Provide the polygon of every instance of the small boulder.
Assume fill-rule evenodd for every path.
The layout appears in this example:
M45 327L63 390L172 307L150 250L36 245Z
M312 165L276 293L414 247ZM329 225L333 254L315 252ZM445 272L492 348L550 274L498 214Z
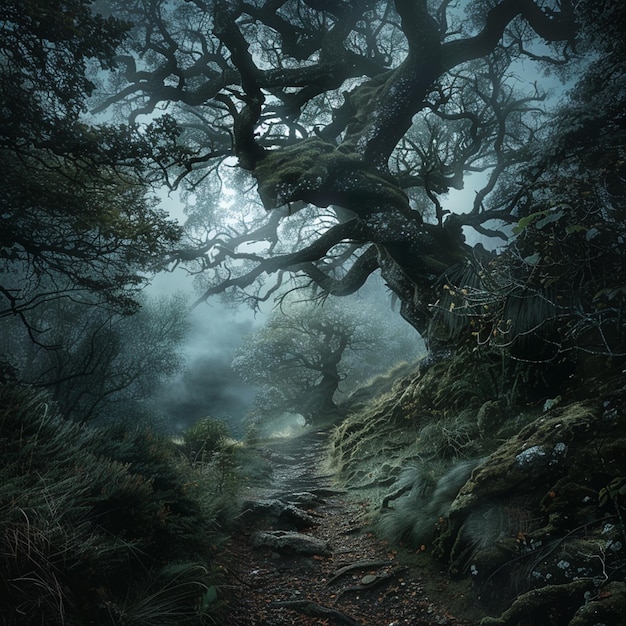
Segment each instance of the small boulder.
M294 505L289 504L284 506L277 519L277 524L281 525L285 525L289 527L293 526L297 529L303 529L318 525L318 522L311 515Z
M281 495L281 499L288 503L307 508L312 508L324 502L324 500L317 495L308 491L299 492Z
M252 545L256 547L266 547L284 553L292 553L310 555L331 556L331 552L329 542L296 532L276 530L272 531L258 532L253 535Z
M240 516L241 520L249 524L255 524L261 522L271 525L277 525L281 527L301 529L317 525L317 521L312 516L293 504L288 504L278 499L267 499L258 501L250 500L243 503L243 510Z

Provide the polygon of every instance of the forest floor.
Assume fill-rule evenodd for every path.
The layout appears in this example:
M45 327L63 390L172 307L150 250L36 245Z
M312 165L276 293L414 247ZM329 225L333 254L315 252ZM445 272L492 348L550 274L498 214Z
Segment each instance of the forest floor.
M329 553L306 555L254 545L258 532L286 528L275 520L259 518L241 525L228 540L221 556L225 578L223 588L226 622L235 626L398 626L402 625L421 626L470 626L478 623L486 613L479 605L469 581L451 581L445 574L441 563L434 561L427 553L392 549L387 543L368 531L366 517L368 504L334 486L332 476L321 475L326 433L320 432L263 444L259 452L267 456L275 468L269 486L250 489L245 498L249 502L288 501L296 494L308 494L307 512L315 524L298 532L329 543Z

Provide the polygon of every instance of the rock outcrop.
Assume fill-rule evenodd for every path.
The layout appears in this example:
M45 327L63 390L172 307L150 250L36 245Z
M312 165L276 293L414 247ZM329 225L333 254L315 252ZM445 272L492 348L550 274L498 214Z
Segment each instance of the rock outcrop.
M348 488L373 501L372 522L390 540L430 552L445 564L451 577L470 579L485 610L484 625L515 626L544 623L554 626L590 626L623 623L626 607L626 389L624 374L616 373L589 386L556 376L557 387L539 366L505 364L490 356L460 352L403 378L385 395L360 404L334 433L330 443L330 460ZM472 459L480 459L476 468L458 481ZM442 507L429 506L433 497L443 501ZM442 488L454 484L455 490Z

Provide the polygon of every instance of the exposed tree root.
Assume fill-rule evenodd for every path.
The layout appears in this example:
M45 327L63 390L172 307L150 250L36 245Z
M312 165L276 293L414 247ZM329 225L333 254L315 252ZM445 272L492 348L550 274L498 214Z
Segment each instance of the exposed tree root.
M397 499L408 492L413 488L413 484L411 483L406 485L405 485L385 497L383 500L380 509L386 509L390 508L388 503L393 500Z
M335 599L335 604L346 593L356 592L356 593L370 590L396 577L399 572L406 568L397 568L392 571L378 576L372 581L368 583L346 587L338 593Z
M551 608L562 606L566 606L571 608L572 615L579 606L585 604L584 593L593 588L594 584L592 580L579 580L561 585L551 585L530 591L518 597L508 610L503 613L498 617L486 617L481 620L481 626L516 626L528 623L529 618L534 618L540 620L546 618L547 611Z
M326 583L327 585L331 584L343 576L351 572L362 569L373 569L392 564L388 561L376 560L377 561L367 560L362 561L358 561L340 568Z
M306 600L297 600L293 601L286 601L274 602L269 605L272 608L286 608L311 617L329 618L340 624L348 626L361 626L361 624L341 611L320 605L314 602Z

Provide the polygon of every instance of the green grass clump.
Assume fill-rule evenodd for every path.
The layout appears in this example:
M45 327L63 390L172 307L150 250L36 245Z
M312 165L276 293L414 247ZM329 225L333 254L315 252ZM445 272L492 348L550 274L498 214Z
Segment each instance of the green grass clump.
M376 521L377 530L389 541L395 544L403 542L416 547L423 545L430 546L439 523L446 516L455 497L467 480L478 462L471 460L458 463L443 470L445 466L433 463L410 466L404 469L395 485L398 494L403 494L393 501L389 508L385 509Z
M206 417L201 419L184 431L183 438L187 454L192 461L200 460L204 455L213 453L223 447L225 440L231 436L230 428L227 423L219 419L210 417Z
M13 386L0 387L0 598L0 622L5 625L56 624L148 625L213 623L210 617L215 597L215 570L211 563L225 501L233 499L226 494L217 495L208 475L200 475L186 464L169 441L143 430L95 429L63 419L44 393Z

